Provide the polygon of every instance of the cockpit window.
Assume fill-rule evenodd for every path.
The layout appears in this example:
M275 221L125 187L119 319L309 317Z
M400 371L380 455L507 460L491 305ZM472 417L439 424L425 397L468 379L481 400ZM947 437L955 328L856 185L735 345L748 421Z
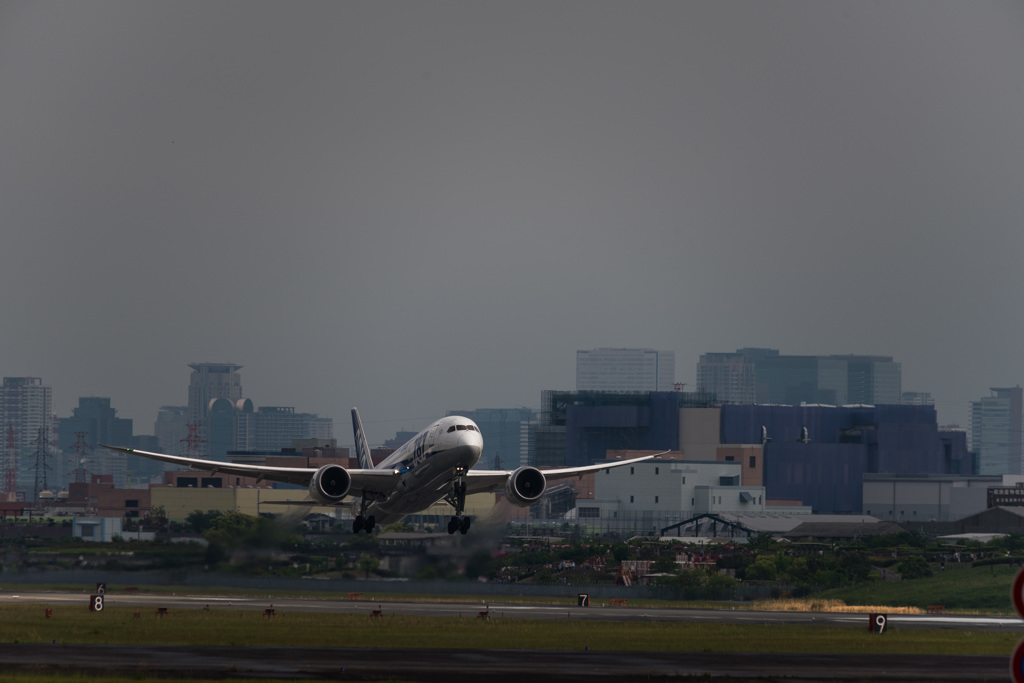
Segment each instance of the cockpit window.
M465 430L468 428L464 425L460 425L462 424L458 425L457 424L457 429L461 431L461 430Z
M447 430L448 433L452 432L456 430L456 428L453 424L453 426L450 426Z
M467 425L467 430L473 431L477 431L477 430L476 426L472 425Z

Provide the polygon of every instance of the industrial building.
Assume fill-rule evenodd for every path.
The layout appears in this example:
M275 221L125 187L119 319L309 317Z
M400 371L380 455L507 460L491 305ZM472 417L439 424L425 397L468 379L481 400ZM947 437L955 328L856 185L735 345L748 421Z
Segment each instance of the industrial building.
M971 474L971 460L966 448L966 434L958 431L939 431L934 407L890 405L837 407L829 406L748 406L726 405L721 407L721 437L723 443L753 443L764 439L765 487L772 498L799 500L819 513L859 513L863 507L863 479L865 474Z
M766 503L765 487L743 485L741 479L744 462L655 459L626 467L604 470L594 475L594 499L577 499L575 521L583 527L604 533L613 531L625 535L649 534L658 535L660 529L702 513L735 512L764 512Z
M941 522L954 521L977 513L987 508L990 488L1003 486L1002 477L979 475L949 475L939 474L921 475L865 473L863 477L863 513L872 515L882 520L900 523L913 522Z

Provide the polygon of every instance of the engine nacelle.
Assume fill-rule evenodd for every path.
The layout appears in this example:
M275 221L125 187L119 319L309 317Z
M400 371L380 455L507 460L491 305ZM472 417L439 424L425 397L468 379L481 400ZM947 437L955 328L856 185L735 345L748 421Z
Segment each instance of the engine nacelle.
M346 497L351 487L351 476L344 467L334 464L321 466L314 474L309 485L310 496L319 503L326 505L336 504Z
M541 471L535 467L523 466L514 471L506 482L505 491L507 500L517 506L523 507L528 506L536 502L543 496L546 489L546 479Z

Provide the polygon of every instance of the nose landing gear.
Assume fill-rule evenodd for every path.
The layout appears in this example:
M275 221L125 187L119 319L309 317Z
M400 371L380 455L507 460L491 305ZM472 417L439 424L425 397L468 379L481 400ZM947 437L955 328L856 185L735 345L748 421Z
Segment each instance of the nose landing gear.
M453 534L457 531L461 532L463 535L467 534L471 525L471 517L467 516L453 516L448 523L448 533Z
M457 531L464 535L468 533L471 523L471 518L463 515L465 504L467 485L465 479L465 469L458 469L456 478L452 483L452 489L444 499L455 508L455 514L450 520L448 524L448 533L453 534Z

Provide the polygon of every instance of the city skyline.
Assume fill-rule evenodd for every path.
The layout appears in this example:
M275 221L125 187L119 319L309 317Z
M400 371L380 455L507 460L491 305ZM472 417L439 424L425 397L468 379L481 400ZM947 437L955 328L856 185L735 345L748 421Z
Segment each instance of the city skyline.
M1024 377L1024 305L1016 295L1024 243L1020 121L1024 112L1024 4L906 1L898 3L645 3L637 7L613 2L360 4L33 2L0 3L0 139L0 222L6 236L0 254L0 365L7 376L38 376L55 388L54 409L67 415L80 395L103 395L147 432L160 406L187 391L186 363L230 361L244 366L253 402L294 406L338 420L358 405L371 435L418 428L454 406L536 406L540 390L574 387L574 353L587 348L656 348L675 352L677 381L694 388L699 355L751 346L783 349L786 354L883 354L901 361L903 388L932 394L941 421L967 427L971 400Z
M189 396L195 391L194 387L186 386L183 398L178 402L171 400L158 401L160 407L152 418L140 420L124 414L120 407L116 396L101 396L94 392L70 399L74 405L65 413L61 413L60 408L55 407L52 412L59 418L67 417L73 413L81 400L87 398L107 398L119 418L133 419L135 435L151 435L156 433L157 417L164 409L180 408L185 422L191 421L183 416L189 412ZM261 410L272 409L280 407L295 408L311 416L319 416L336 422L334 434L339 443L346 444L350 436L345 428L346 420L319 410L314 406L287 406L271 397L267 403L254 404L250 399L249 411L255 407ZM419 425L416 419L391 420L384 417L376 421L379 426L376 430L367 430L368 439L377 446L394 437L399 432L407 431L406 426L413 428ZM197 371L205 366L223 366L232 368L232 373L237 373L233 381L237 384L244 366L229 362L186 362L182 367L193 370L188 376L193 379L198 376ZM542 409L542 392L553 390L549 387L537 389L537 400L531 403L514 406L507 405L463 406L464 410L481 410L522 408L534 410ZM13 380L27 379L43 385L51 389L55 397L60 394L59 388L47 382L45 378L31 377L22 378L8 377ZM733 352L713 352L699 356L702 361L707 356L739 356L741 351L751 351L749 346ZM961 424L944 421L936 405L939 424L950 425L967 431L971 430L971 421ZM651 349L639 348L637 349L613 349L617 352L626 352L622 356L628 359L630 351L650 353ZM916 404L920 398L915 390L905 390L910 404ZM677 390L700 391L696 382L683 388L683 383L676 383ZM452 406L440 408L438 415L452 414ZM236 388L232 396L237 399L241 397L240 390ZM752 349L756 351L778 352L778 349ZM876 357L876 360L893 361L892 357ZM616 378L621 374L613 369L610 378ZM968 403L972 409L978 398L977 396ZM578 370L578 355L574 361L574 371ZM579 349L578 353L585 353L593 349ZM389 426L399 422L403 425L393 428ZM53 404L58 407L61 403L53 398ZM833 401L838 405L845 401ZM892 401L893 405L904 401ZM430 421L429 415L422 420ZM901 361L897 360L896 365L902 365ZM734 402L724 398L726 403ZM849 358L861 358L850 355ZM1 373L0 376L9 377ZM787 357L784 353L781 358ZM755 400L749 403L759 402Z

